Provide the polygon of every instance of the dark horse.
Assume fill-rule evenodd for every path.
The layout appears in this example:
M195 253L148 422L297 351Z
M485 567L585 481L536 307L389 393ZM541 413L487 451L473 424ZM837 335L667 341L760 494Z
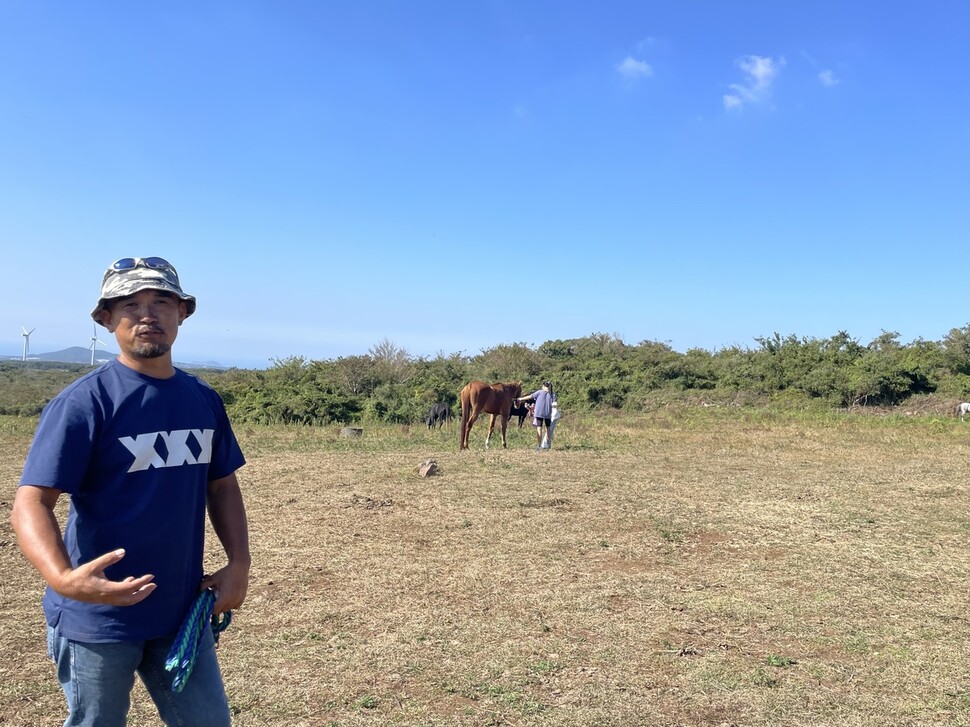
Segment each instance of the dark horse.
M532 418L534 406L530 404L522 404L516 405L513 401L513 405L510 410L510 419L513 417L518 417L518 428L521 429L526 418Z
M449 405L445 402L441 402L434 405L429 411L427 419L427 424L429 429L439 427L446 422L451 421L451 411Z
M491 414L489 431L485 441L485 448L488 449L491 436L494 430L496 416L501 417L501 434L503 448L507 447L506 440L506 431L511 408L515 399L521 396L521 383L497 383L489 385L480 381L471 381L460 392L461 412L461 428L460 449L468 449L468 437L473 424L482 413Z

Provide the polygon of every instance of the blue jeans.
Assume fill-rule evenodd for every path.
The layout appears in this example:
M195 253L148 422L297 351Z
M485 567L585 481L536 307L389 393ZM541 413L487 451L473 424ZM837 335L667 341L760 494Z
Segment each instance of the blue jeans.
M130 704L130 694L137 672L154 702L165 725L185 727L228 727L230 723L228 704L214 646L211 630L207 628L193 669L181 692L174 692L171 688L174 672L165 671L164 665L175 635L146 641L111 643L87 643L70 640L60 635L55 627L48 627L48 654L56 666L57 674L70 711L64 727L124 727Z

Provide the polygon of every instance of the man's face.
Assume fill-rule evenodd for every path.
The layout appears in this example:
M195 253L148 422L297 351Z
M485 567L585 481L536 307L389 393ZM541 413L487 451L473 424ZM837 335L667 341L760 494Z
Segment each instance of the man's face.
M114 334L122 353L136 359L151 359L167 354L176 338L179 326L186 316L186 304L175 295L166 291L154 290L143 290L132 295L108 301L101 315L102 322L108 330Z

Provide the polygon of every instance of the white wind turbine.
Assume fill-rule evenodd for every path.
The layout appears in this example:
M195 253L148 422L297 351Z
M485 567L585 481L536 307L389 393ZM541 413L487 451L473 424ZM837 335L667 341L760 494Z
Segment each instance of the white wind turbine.
M99 344L104 345L108 345L98 339L96 334L97 332L96 324L93 324L93 334L91 338L91 343L90 348L91 354L90 365L94 366L95 362L96 346Z
M28 332L25 327L22 327L22 335L24 338L23 357L23 361L27 360L29 349L29 337L37 328L33 328Z

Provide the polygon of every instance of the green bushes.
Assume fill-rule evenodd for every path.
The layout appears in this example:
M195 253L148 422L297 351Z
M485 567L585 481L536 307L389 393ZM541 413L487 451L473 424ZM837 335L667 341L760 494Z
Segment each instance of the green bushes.
M583 338L547 341L535 349L523 343L502 344L473 356L441 354L434 359L413 357L389 341L383 340L365 354L317 362L298 357L277 360L266 370L195 371L222 395L232 419L240 423L317 425L365 421L408 424L423 421L432 404L446 401L458 416L458 391L470 380L522 382L524 394L535 390L544 379L552 380L564 412L611 408L642 411L665 401L779 401L836 407L898 404L934 393L952 400L970 400L970 327L952 329L941 343L921 340L901 345L898 333L886 332L864 346L842 331L828 339L773 336L756 339L757 348L728 347L713 353L696 348L680 354L664 342L646 341L630 346L613 334L593 334ZM90 367L11 362L0 364L0 414L35 416L47 401Z
M756 339L758 348L729 347L713 353L696 348L680 354L662 342L644 341L632 347L614 335L594 334L583 338L548 341L534 349L521 343L499 345L472 357L455 354L429 359L412 357L385 339L366 355L326 361L282 360L266 371L216 373L209 381L223 394L234 420L258 422L274 421L312 424L369 420L400 423L422 422L431 404L446 400L457 413L459 389L470 380L521 381L526 394L546 379L553 381L563 409L575 411L608 408L638 411L664 401L701 397L715 401L764 400L818 402L826 406L896 405L912 397L939 391L955 398L970 398L970 326L952 331L942 343L918 341L902 346L896 333L886 333L864 346L842 331L828 339L773 336Z

